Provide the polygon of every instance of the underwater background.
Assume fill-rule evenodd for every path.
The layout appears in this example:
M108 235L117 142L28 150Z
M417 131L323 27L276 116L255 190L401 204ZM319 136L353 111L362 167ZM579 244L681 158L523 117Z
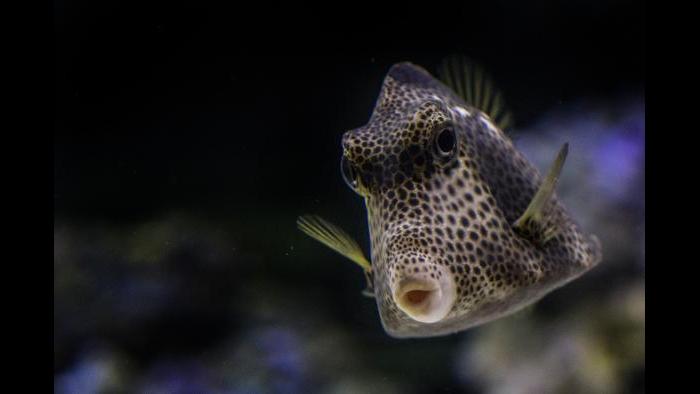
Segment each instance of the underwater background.
M400 8L346 4L340 11L292 5L255 10L231 4L55 1L54 259L54 392L63 393L643 393L645 389L645 121L644 4L629 1L513 2L503 0ZM473 58L489 72L514 114L513 142L543 173L562 144L568 141L571 149L556 192L583 228L601 238L604 259L598 267L519 313L455 335L424 339L393 339L382 329L374 299L363 297L364 278L358 267L296 230L298 215L316 213L348 230L369 251L366 215L362 200L346 186L340 174L341 133L367 123L386 71L396 62L411 61L433 73L445 56L457 53Z

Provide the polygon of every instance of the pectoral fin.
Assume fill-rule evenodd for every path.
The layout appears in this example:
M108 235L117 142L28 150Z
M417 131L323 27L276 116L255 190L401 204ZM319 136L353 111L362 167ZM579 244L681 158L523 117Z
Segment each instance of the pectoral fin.
M373 282L374 284L372 272L371 270L368 271L364 271L366 279L366 283L367 285L366 289L362 291L363 295L369 298L373 298L375 295L374 293Z
M555 226L547 226L547 222L544 211L547 204L552 197L558 180L568 153L568 143L565 143L560 150L547 175L540 186L532 200L522 215L514 224L516 231L530 238L538 240L542 243L546 243L551 238L556 235L557 229Z
M306 234L359 265L364 271L367 282L367 288L362 293L367 296L373 297L373 286L371 264L356 241L340 228L317 216L309 215L298 217L297 223L298 228Z

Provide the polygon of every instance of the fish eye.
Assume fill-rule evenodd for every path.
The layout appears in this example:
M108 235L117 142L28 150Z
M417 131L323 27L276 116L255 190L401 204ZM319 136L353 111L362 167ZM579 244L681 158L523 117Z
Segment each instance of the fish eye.
M344 154L341 159L341 171L343 178L350 188L356 190L358 186L357 177L357 173L353 167L350 163L346 158Z
M456 149L456 138L455 133L453 129L448 127L439 131L436 136L435 141L435 149L438 156L445 158L449 157L453 155Z

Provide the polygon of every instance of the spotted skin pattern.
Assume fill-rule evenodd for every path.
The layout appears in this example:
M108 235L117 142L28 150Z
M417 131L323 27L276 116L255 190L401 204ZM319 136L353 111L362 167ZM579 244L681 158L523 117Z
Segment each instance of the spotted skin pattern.
M448 88L421 68L410 63L400 63L393 66L384 80L380 95L368 124L345 133L342 138L343 160L355 182L350 185L365 198L371 239L371 277L383 327L393 337L423 337L450 334L504 316L536 301L552 290L574 279L596 265L602 257L600 244L596 237L584 234L554 195L545 210L547 225L556 229L555 235L543 244L514 231L513 224L524 212L542 181L540 174L514 146L509 138L491 122L487 115L466 103ZM456 290L456 300L447 315L438 322L427 323L414 320L397 306L392 291L404 277L422 275L439 280L450 280ZM444 128L452 129L457 143L454 154L441 155L437 138Z

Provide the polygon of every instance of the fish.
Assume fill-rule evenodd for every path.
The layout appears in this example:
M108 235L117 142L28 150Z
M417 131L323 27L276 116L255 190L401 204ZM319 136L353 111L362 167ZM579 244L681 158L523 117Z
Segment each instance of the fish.
M569 148L566 142L557 153L545 176L516 148L508 133L513 122L502 95L482 68L463 56L453 56L441 63L438 79L421 67L409 62L394 63L383 80L379 95L367 125L343 132L340 171L347 185L365 201L372 259L367 258L358 243L339 227L316 215L301 215L297 221L299 229L357 264L364 272L367 286L363 294L375 298L383 328L388 335L398 338L416 338L449 335L505 317L539 301L544 296L588 272L602 261L602 246L597 236L585 232L569 213L555 191Z

